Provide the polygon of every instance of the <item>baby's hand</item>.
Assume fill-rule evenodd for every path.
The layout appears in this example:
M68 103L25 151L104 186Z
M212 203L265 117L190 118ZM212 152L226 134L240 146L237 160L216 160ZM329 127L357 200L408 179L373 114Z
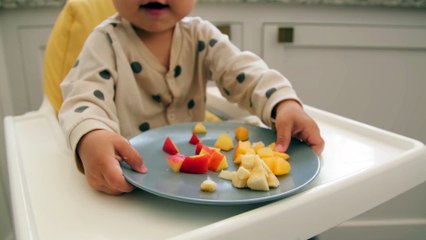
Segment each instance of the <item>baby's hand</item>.
M302 140L312 147L313 150L319 155L323 151L324 147L324 141L321 136L319 128L315 122L310 116L306 114L301 106L295 101L291 100L287 100L278 104L276 108L276 113L275 124L277 132L276 151L282 152L286 151L290 142L292 136Z
M124 161L136 171L143 173L147 172L147 169L141 157L125 138L115 133L104 130L93 130L82 137L77 148L77 151L82 161L86 178L90 186L96 190L114 195L132 191L134 187L126 181L122 174L122 170L118 161Z

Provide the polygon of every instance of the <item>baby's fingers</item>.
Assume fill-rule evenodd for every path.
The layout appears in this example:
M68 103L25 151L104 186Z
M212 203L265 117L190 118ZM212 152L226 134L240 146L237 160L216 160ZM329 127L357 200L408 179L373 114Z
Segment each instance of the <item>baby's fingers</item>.
M277 125L277 137L275 150L279 152L285 152L287 149L290 143L292 134L292 126L289 124L285 124L283 125Z
M123 139L124 140L117 143L115 148L119 159L126 162L132 169L141 173L146 173L147 171L146 165L144 163L142 158L139 154L131 145L127 140Z
M295 136L296 137L301 140L308 144L316 154L320 155L324 148L324 141L320 134L320 130L318 126L312 122L308 123L310 124L306 124L306 127L301 129Z
M307 131L307 130L301 133L300 135L301 135L300 139L307 143L312 149L316 154L320 155L322 152L324 148L324 141L319 133L319 132L318 128L317 130L316 128L314 132ZM315 133L317 133L318 131L318 134Z
M115 195L120 194L124 192L131 192L134 188L135 187L127 182L122 174L122 171L118 161L114 164L109 165L105 170L104 168L103 175L104 181L106 185L104 186L103 187L102 191L106 192L106 193Z

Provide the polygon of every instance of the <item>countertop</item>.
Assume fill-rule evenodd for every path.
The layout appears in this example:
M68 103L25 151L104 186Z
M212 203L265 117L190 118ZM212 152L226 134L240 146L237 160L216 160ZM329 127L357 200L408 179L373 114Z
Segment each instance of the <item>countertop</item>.
M274 3L291 4L314 5L325 5L348 6L364 6L387 7L419 8L426 8L426 0L198 0L198 3L202 4L203 3ZM66 0L0 0L0 9L5 8L16 8L39 7L55 7L62 6Z

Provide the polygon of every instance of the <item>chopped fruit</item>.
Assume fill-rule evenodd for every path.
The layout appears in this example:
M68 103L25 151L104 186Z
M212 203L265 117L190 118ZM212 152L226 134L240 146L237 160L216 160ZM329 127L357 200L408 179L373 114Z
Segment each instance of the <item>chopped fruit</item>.
M214 171L218 171L218 168L224 156L222 153L216 151L212 151L211 155L210 153L209 164L209 170Z
M196 154L199 155L205 155L209 156L209 170L217 172L223 169L228 168L228 165L227 160L225 155L221 153L220 149L201 144L197 144L196 149Z
M193 129L193 133L206 133L207 131L205 127L201 122L197 122L194 127Z
M231 182L232 180L232 185L237 188L246 188L247 186L247 179L242 179L238 178L236 174L232 177Z
M235 171L223 170L219 173L218 177L226 180L232 180L233 176L237 173Z
M284 159L287 160L290 158L288 154L280 152L278 152L274 151L274 156L276 156Z
M214 147L218 148L224 151L229 151L233 149L234 148L234 144L232 139L228 134L224 133L223 133L221 134L220 134L214 145Z
M234 129L234 133L237 140L240 141L245 141L249 139L249 132L247 128L243 127L238 127Z
M177 147L170 138L171 137L167 137L164 142L163 147L163 151L169 154L173 155L179 153L179 149Z
M196 134L193 133L189 141L190 144L195 145L199 143L200 141Z
M275 149L276 143L274 142L270 144L266 147L268 147L275 151Z
M274 173L271 170L268 166L264 166L266 165L265 161L260 161L264 168L266 172L266 177L269 187L271 187L275 188L279 186L280 184L280 183L278 179Z
M252 169L254 167L255 163L256 155L252 154L244 154L246 155L242 155L241 160L241 166L246 168L248 169Z
M282 160L289 160L290 156L288 154L276 151L275 150L275 142L272 143L265 147L264 142L257 142L252 144L250 141L239 141L235 147L234 156L234 163L238 164L242 164L242 158L247 157L249 158L245 164L252 164L252 160L250 155L258 155L265 163L268 168L272 170L275 175L282 175L290 173L291 167L289 163L282 163Z
M288 161L287 161L282 158L276 158L276 160L275 165L273 170L272 170L275 175L283 175L289 173L291 169L291 167Z
M203 145L204 144L198 143L197 142L195 150L195 154L198 155L202 149Z
M260 165L262 166L265 171L265 173L266 175L273 174L272 170L268 167L264 161L259 161Z
M274 155L274 153L272 149L268 147L263 147L265 148L261 148L257 150L257 153L261 158L266 157L273 157Z
M199 174L207 173L208 171L209 155L207 154L202 154L204 155L199 155L187 156L184 160L181 166L180 170L181 172Z
M217 116L209 111L205 111L205 117L206 121L211 122L222 122L222 119L221 119Z
M175 172L179 172L183 162L186 157L185 155L181 154L178 154L174 155L169 155L167 156L167 160L169 165L172 169Z
M234 155L234 163L238 164L241 163L241 158L240 160L241 155L248 154L246 153L252 152L254 153L252 148L251 143L250 141L239 141L236 146L235 148Z
M225 170L228 166L227 158L222 151L229 151L233 149L235 140L228 134L224 132L219 135L213 146L202 144L196 133L207 133L206 129L202 123L198 122L194 127L192 135L188 143L195 146L195 155L189 156L180 153L178 148L170 137L166 137L163 146L163 151L169 154L167 157L168 164L174 172L182 172L196 174L204 174L210 171L219 172L218 178L229 180L235 188L247 188L259 191L268 191L272 188L276 188L281 184L277 176L287 174L292 170L290 164L287 160L291 157L288 154L275 151L275 141L267 146L261 141L252 143L248 140L248 130L242 127L235 128L235 138L238 140L233 155L233 162L240 165L237 170L231 171ZM207 178L200 186L201 191L212 192L216 191L216 183Z
M247 185L250 189L264 191L269 191L269 186L266 177L264 173L259 171L253 171L253 172L247 180Z
M214 192L216 189L217 184L213 181L209 179L207 179L203 181L200 186L201 191L206 192Z
M253 190L264 191L269 191L270 188L274 188L279 187L280 183L278 179L271 170L261 158L257 155L243 155L241 159L241 164L239 168L235 171L228 171L224 170L220 172L219 177L220 178L232 181L232 185L237 188L249 188Z
M275 188L279 186L280 183L278 179L275 174L274 175L271 171L267 176L267 180L269 187Z
M271 169L271 170L275 168L275 164L276 160L275 157L266 157L262 158L262 159L269 169Z
M250 172L250 171L242 166L241 167L240 166L236 172L237 177L243 180L247 179L249 178L251 173Z
M252 147L256 152L260 149L265 147L265 144L264 143L260 141L260 142L253 143L252 145L253 145Z
M215 149L206 145L202 145L199 154L212 154L215 150Z
M218 167L216 171L216 172L221 170L226 169L228 168L228 164L226 156L224 155L221 162Z

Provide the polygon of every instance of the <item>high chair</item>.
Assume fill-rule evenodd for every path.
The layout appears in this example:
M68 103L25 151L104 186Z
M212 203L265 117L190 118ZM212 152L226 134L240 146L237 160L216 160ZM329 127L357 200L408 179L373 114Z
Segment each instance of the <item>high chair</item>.
M8 169L14 228L17 239L162 239L175 237L182 239L258 238L267 235L272 238L307 239L342 223L426 181L426 147L420 142L338 116L306 105L305 110L318 122L327 145L321 157L321 170L318 176L303 193L268 204L216 206L183 203L159 197L144 191L137 191L117 197L109 197L90 188L83 175L76 169L73 154L68 147L57 119L57 113L62 101L59 85L75 61L85 39L93 27L115 12L111 0L68 0L60 14L49 38L45 52L44 75L44 100L39 110L30 112L20 116L7 116L4 121ZM224 99L215 86L208 88L207 105L209 110L224 118L258 120ZM206 119L220 121L217 116L206 112Z

